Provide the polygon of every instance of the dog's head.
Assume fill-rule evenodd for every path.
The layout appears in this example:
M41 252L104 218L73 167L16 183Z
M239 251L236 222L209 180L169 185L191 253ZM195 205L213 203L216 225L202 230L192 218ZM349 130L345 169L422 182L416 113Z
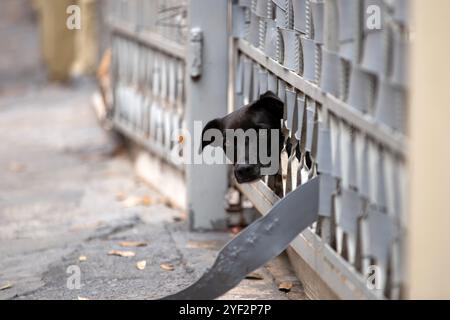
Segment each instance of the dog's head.
M203 129L201 150L215 141L210 139L205 139L205 134L209 129L220 130L223 139L219 144L223 149L228 158L234 165L234 173L238 183L243 183L252 182L262 177L261 169L268 165L266 161L262 161L259 151L263 148L268 157L278 159L282 146L284 140L281 131L281 121L283 117L284 103L273 93L268 91L257 100L229 114L222 118L215 119L209 122ZM271 130L277 130L277 140L275 145L272 137ZM237 136L241 135L244 134L244 139L239 139ZM273 145L277 151L273 154ZM256 140L251 138L256 136ZM234 136L230 133L235 132Z

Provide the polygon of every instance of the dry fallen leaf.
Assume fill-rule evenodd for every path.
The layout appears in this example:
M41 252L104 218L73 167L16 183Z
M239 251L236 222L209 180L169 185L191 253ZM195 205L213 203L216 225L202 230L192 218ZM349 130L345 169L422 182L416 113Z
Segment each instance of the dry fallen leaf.
M124 251L116 250L112 250L108 252L108 255L111 255L123 257L133 257L135 256L135 252L131 251Z
M241 232L243 228L244 227L238 226L234 226L229 229L232 234L235 235Z
M249 274L245 277L245 279L252 280L262 280L265 278L262 275L256 272L253 272Z
M141 261L137 262L136 266L138 270L144 270L146 266L146 260Z
M145 196L141 198L141 205L146 206L148 206L152 205L153 201L152 200L149 196Z
M91 300L89 298L78 296L77 299L80 300Z
M25 165L20 163L15 162L11 162L9 165L9 170L12 172L19 173L25 171Z
M78 259L80 262L84 262L87 261L87 256L82 255L78 257L80 258Z
M12 284L8 282L8 283L5 284L0 286L0 291L6 290L12 288L13 286Z
M216 249L220 246L219 245L217 241L193 241L189 240L187 244L187 248L204 249Z
M285 281L286 282L281 282L278 287L280 291L287 292L289 292L292 288L293 284L291 282Z
M122 201L122 205L127 208L134 207L140 205L141 198L134 196L130 196L128 197Z
M165 270L166 271L173 271L175 268L172 264L164 263L160 265L161 269Z
M126 198L126 196L124 192L117 192L116 195L116 200L119 201L124 201Z
M147 243L143 242L135 241L124 241L119 243L119 245L123 247L143 247L147 246Z
M127 208L134 207L141 205L144 206L149 206L153 203L152 199L148 196L140 197L134 196L130 196L128 197L127 197L123 200L122 201L123 206Z

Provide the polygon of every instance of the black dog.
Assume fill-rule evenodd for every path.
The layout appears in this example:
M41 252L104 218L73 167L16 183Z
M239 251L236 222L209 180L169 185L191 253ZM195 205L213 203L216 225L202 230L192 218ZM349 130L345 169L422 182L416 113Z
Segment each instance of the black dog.
M221 146L229 160L234 164L234 173L238 183L248 183L262 178L261 169L267 165L262 163L258 152L257 162L249 161L253 152L257 152L258 147L249 145L249 141L245 139L245 146L239 146L236 138L233 142L226 140L226 135L227 129L237 130L241 129L245 132L250 129L258 130L263 129L268 130L267 141L266 149L270 158L272 156L271 151L272 144L270 130L274 129L278 131L278 154L276 156L279 161L281 151L283 147L284 137L282 133L281 127L284 109L284 103L272 92L269 91L261 95L259 99L229 114L222 118L215 119L209 122L203 130L201 150L215 141L205 141L204 136L205 132L210 129L218 129L222 134L223 138ZM245 153L240 158L237 151L240 148L245 147ZM259 140L261 136L257 135L258 142L256 144L260 147Z

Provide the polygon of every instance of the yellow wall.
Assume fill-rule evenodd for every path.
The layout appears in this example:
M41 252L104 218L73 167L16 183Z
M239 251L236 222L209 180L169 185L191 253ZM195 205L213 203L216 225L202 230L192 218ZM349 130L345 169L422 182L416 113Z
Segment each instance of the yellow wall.
M415 30L411 62L412 72L410 123L410 211L408 280L410 298L450 298L450 222L450 59L450 0L414 0L414 9L413 18Z
M70 76L70 70L75 58L75 44L74 46L75 33L66 28L66 18L67 20L66 8L74 2L71 0L39 0L37 6L38 6L40 21L41 43L44 61L48 69L49 79L57 81L67 81Z

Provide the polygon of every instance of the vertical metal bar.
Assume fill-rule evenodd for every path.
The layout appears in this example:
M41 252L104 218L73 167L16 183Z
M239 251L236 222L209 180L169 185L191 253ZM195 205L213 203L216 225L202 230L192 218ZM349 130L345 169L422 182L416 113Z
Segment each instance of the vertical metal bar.
M187 82L187 126L189 131L194 139L194 121L202 121L204 126L211 119L223 116L227 113L228 79L228 34L227 30L228 20L228 0L189 0L189 29L198 28L203 32L203 64L201 76L195 79L188 77ZM191 229L219 229L225 226L226 219L224 198L228 185L227 167L223 165L192 164L187 166L188 205ZM196 154L201 140L192 142L194 147L191 153ZM188 49L188 61L192 61L192 50ZM190 75L190 64L186 73Z
M449 200L450 180L450 172L447 167L450 162L450 154L448 146L450 109L450 92L448 88L448 76L450 72L450 66L447 62L450 54L450 42L448 36L450 25L450 1L435 0L431 6L421 0L415 0L412 7L415 34L412 51L411 70L410 110L409 127L411 142L409 150L411 183L408 187L410 191L409 201L407 205L410 209L408 243L409 254L408 261L409 270L408 277L408 299L450 299L450 277L445 276L450 264L450 251L448 247L450 236L448 229L450 222L450 204ZM429 109L423 106L434 106Z

